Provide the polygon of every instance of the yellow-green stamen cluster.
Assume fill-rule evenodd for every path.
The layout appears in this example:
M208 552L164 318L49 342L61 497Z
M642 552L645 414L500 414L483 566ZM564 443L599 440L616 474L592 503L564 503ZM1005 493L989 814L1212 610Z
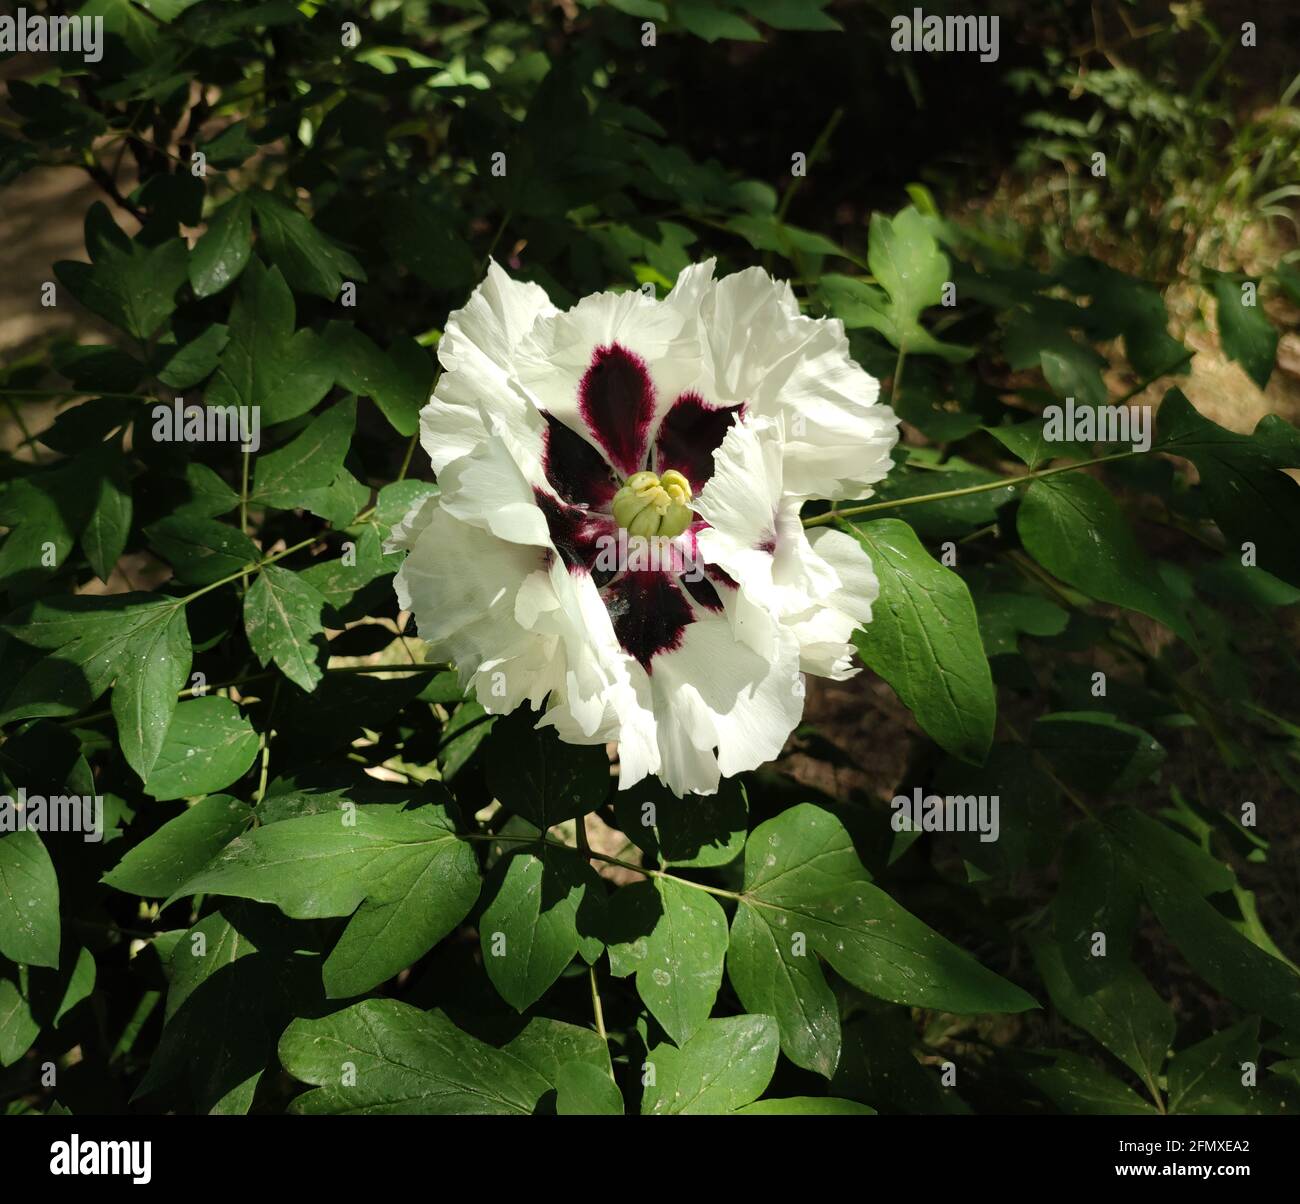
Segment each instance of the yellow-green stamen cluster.
M693 512L691 506L692 495L689 483L680 472L671 469L660 475L650 471L638 472L629 477L613 498L612 511L616 522L631 535L672 537L683 533L690 524Z

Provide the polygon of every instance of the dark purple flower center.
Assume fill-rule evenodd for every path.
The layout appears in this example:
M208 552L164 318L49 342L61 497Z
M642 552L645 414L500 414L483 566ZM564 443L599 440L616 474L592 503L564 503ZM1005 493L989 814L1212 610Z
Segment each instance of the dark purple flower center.
M696 495L714 473L714 453L744 406L714 407L693 390L680 394L659 418L656 392L645 360L616 342L597 348L578 388L578 415L586 429L578 432L546 413L543 468L554 495L540 489L534 491L556 549L569 572L592 574L610 615L621 646L649 672L655 655L680 647L687 626L702 612L717 612L722 606L719 590L736 588L728 575L695 562L695 533L706 525L697 515L691 529L677 540L676 557L658 557L649 568L635 558L610 565L607 553L620 533L609 506L623 479L639 471L680 471Z

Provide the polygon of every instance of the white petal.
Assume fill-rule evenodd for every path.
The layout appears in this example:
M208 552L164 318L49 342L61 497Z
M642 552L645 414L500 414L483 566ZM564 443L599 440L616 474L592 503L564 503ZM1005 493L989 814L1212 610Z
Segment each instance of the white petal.
M650 677L662 764L659 775L675 794L716 792L720 777L748 771L776 757L799 720L803 704L803 688L792 640L785 644L774 663L737 644L727 619L709 616L687 626L679 648L655 656Z
M852 360L841 321L800 316L788 285L778 283L759 268L751 268L718 281L703 295L700 312L703 395L716 406L746 402L748 413L776 418L785 429L785 490L796 495L837 499L869 495L871 484L882 479L892 465L888 454L897 441L897 421L889 407L878 404L879 383Z
M437 350L443 369L431 403L421 413L421 442L438 474L448 462L471 451L490 429L483 416L481 405L500 413L521 411L527 403L512 382L514 356L518 347L538 318L558 313L538 284L515 281L493 261L483 282L476 289L465 306L451 314Z
M698 375L698 344L696 340L693 309L680 301L671 304L633 290L622 293L604 293L588 296L570 310L540 318L518 348L514 363L515 378L539 408L555 416L603 453L607 451L591 431L579 411L581 381L592 364L597 349L616 344L643 360L655 391L656 410L648 425L647 440L652 438L659 419L671 403Z

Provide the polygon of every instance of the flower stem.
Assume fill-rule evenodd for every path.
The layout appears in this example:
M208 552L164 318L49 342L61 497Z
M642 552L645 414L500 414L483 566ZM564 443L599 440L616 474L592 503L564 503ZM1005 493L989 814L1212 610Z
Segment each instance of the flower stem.
M804 528L830 523L839 519L879 511L1013 487L1085 467L1129 458L1147 453L1134 451L1125 451L1047 469L1037 470L973 486L829 511L803 520Z

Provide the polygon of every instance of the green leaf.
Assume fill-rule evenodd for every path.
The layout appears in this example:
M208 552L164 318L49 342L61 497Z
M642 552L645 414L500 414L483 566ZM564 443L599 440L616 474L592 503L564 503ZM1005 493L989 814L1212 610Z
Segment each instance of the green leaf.
M1104 486L1091 477L1075 473L1036 480L1031 484L1017 516L1017 528L1026 550L1042 566L1068 584L1094 598L1143 613L1159 621L1190 642L1191 632L1175 601L1140 550L1117 502Z
M1063 263L1058 273L1074 293L1090 295L1093 301L1084 312L1089 336L1095 342L1123 335L1126 357L1140 377L1151 377L1173 370L1173 365L1187 357L1187 348L1168 335L1168 314L1161 291L1145 281L1117 271L1089 257L1076 257ZM1177 370L1184 373L1189 370L1184 362Z
M1137 928L1141 889L1117 836L1095 820L1088 819L1071 830L1065 845L1059 890L1053 905L1055 930L1067 969L1081 988L1097 984L1109 975L1109 966L1128 960ZM1094 959L1091 952L1096 933L1106 937L1106 960Z
M257 216L262 240L272 260L295 289L318 295L330 301L337 299L343 280L364 281L368 278L360 264L349 254L316 229L306 217L274 195L263 191L251 192L252 203Z
M221 292L243 272L249 260L252 242L252 207L247 194L241 192L223 205L209 219L207 229L192 248L189 264L189 280L197 297L208 297Z
M590 938L601 926L603 890L598 876L578 853L542 845L536 851L526 848L503 859L496 867L484 893L491 897L479 923L484 968L499 993L517 1012L526 1010L550 987L582 948L588 961L594 961L601 946Z
M894 318L904 328L914 325L923 309L939 303L944 285L950 278L947 257L941 252L927 220L911 205L891 219L883 214L873 214L870 224L868 262L877 282L888 292Z
M239 496L221 477L204 464L192 463L185 467L185 485L188 495L187 499L174 509L174 517L187 517L210 518L229 512L238 504Z
M211 795L180 814L133 848L102 880L115 889L146 897L167 898L206 865L249 824L252 813L247 805L226 795Z
M298 574L273 564L263 568L244 599L244 624L249 644L262 666L274 662L290 680L309 693L313 691L324 674L319 662L325 654L321 614L326 601L318 590Z
M333 526L340 529L348 527L367 505L370 495L370 489L358 480L345 468L324 488L304 491L301 495L301 501L304 508L324 519Z
M192 585L206 585L231 575L260 560L261 553L251 539L236 527L208 518L170 516L153 524L144 531L152 547L171 564L179 579Z
M65 1016L93 992L96 976L94 957L85 949L69 943L63 949L56 968L10 967L12 977L0 977L0 1066L12 1066L28 1051L43 1029L57 1027Z
M39 836L33 831L19 831L0 837L0 955L23 965L57 967L59 963L60 928L59 909L59 886L52 862Z
M1108 402L1109 396L1101 371L1106 365L1104 358L1090 346L1076 340L1056 314L1039 305L1030 310L1014 309L1008 322L1005 337L1005 352L1009 365L1018 372L1040 367L1050 388L1060 398L1074 397L1085 406L1101 406Z
M1031 734L1031 745L1045 755L1057 773L1067 784L1101 794L1125 792L1150 779L1163 763L1166 755L1163 747L1146 732L1103 711L1055 712L1035 719Z
M890 684L927 733L942 747L965 762L980 763L991 744L996 714L996 695L989 666L981 643L976 613L964 581L929 555L906 523L895 519L883 519L851 526L867 553L880 583L880 596L873 606L872 621L853 636L863 661Z
M580 746L562 742L551 728L536 728L537 717L524 707L496 722L489 742L488 786L502 805L543 831L557 824L593 811L602 806L611 788L609 762L602 746Z
M38 664L7 697L5 715L11 717L73 713L97 699L124 667L134 638L154 625L165 623L175 604L143 593L106 596L82 595L44 599L9 615L4 629L27 644L54 652Z
M1256 1093L1243 1083L1246 1062L1258 1068L1259 1052L1259 1018L1250 1017L1175 1055L1168 1067L1169 1112L1179 1115L1237 1115L1257 1113L1260 1109Z
M304 505L304 499L312 491L328 487L339 474L350 445L356 421L356 400L349 398L333 406L314 419L301 434L282 447L258 458L252 501L285 509Z
M884 291L857 278L828 273L821 278L819 285L831 314L842 321L848 330L868 328L877 331L893 345L909 353L938 356L950 362L961 362L969 359L974 353L972 348L946 343L935 338L914 318L908 322Z
M1154 1089L1167 1052L1173 1040L1176 1026L1172 1010L1132 964L1117 958L1104 984L1084 994L1067 972L1061 948L1054 941L1042 940L1033 943L1033 954L1055 1006L1072 1023L1085 1030Z
M1190 843L1149 818L1131 811L1107 811L1106 822L1125 847L1151 910L1192 967L1213 988L1250 1011L1257 1012L1286 1027L1300 1028L1300 974L1241 934L1204 895L1208 886L1231 889L1232 873ZM1210 868L1215 866L1227 880L1225 888Z
M503 1018L498 1030L501 1035L515 1034L506 1043L497 1046L505 1053L539 1075L552 1086L557 1086L564 1067L573 1064L592 1066L608 1077L611 1072L609 1049L606 1043L594 1030L542 1017L534 1017L518 1032L516 1022ZM490 1032L495 1026L488 1022L481 1035L496 1043L497 1037Z
M413 510L417 510L426 499L440 495L439 486L434 483L410 479L385 484L378 492L375 517L385 528L392 528L404 520Z
M125 470L125 461L120 448L115 443L97 460L98 478L94 482L94 505L81 537L82 546L97 576L106 583L125 548L131 526L133 507L130 483Z
M875 1109L855 1101L831 1097L790 1097L774 1099L764 1099L736 1110L736 1115L781 1116L789 1115L804 1116L859 1116L876 1115Z
M751 16L777 29L817 31L842 31L843 27L839 22L825 14L822 10L830 0L741 0L740 6Z
M1255 565L1293 584L1300 584L1300 544L1292 534L1300 523L1300 485L1282 470L1300 467L1300 434L1276 416L1266 416L1249 436L1229 432L1200 415L1179 390L1169 390L1159 410L1159 436L1154 449L1184 457L1196 465L1206 506L1228 540L1242 550L1248 542L1255 547Z
M339 611L348 607L357 593L379 577L394 571L390 557L386 557L381 549L379 534L374 526L367 524L357 536L354 556L321 557L318 562L303 570L298 576L320 591L330 605ZM460 699L460 691L456 690L455 698Z
M949 758L938 768L933 781L933 792L964 809L970 805L973 822L949 836L967 864L991 876L1009 876L1026 872L1040 872L1053 860L1061 835L1060 789L1024 746L1013 742L994 744L984 764L976 768ZM979 799L998 799L996 814L989 809L980 814Z
M291 1075L318 1088L294 1099L290 1110L303 1114L530 1115L551 1086L540 1074L508 1055L466 1034L440 1013L422 1011L395 1000L373 998L318 1020L296 1019L279 1039L279 1061ZM343 1076L345 1064L355 1067L355 1076Z
M311 330L294 331L295 311L292 295L278 269L267 270L254 258L245 270L228 320L229 339L205 398L211 406L259 406L263 428L291 419L308 412L328 392L333 383L333 369L325 349Z
M1091 446L1072 440L1047 439L1045 435L1046 423L1042 418L1035 418L1020 423L984 428L1033 471L1053 459L1085 459L1091 457Z
M112 698L112 708L123 756L143 781L147 781L163 747L167 732L178 703L178 695L187 683L192 661L191 641L184 607L174 603L157 612L158 617L136 629L125 644Z
M15 978L0 978L0 1067L8 1067L19 1061L39 1036L42 1027L34 1016L26 993L25 972L20 971Z
M275 1039L292 1016L314 1014L320 1007L320 959L302 927L291 925L274 911L232 901L205 916L176 940L167 959L168 986L163 1033L134 1099L150 1095L178 1079L187 1081L193 1108L201 1113L247 1114L262 1073L274 1063Z
M217 893L273 903L293 919L352 916L322 970L326 991L332 999L364 993L416 961L464 918L480 892L477 861L471 847L460 838L442 805L426 805L406 812L390 806L345 806L334 813L322 813L265 825L239 837L176 894Z
M441 743L438 751L444 780L452 780L469 761L492 730L498 720L496 716L488 714L478 700L470 699L458 706L443 730Z
M704 891L673 879L656 878L653 882L641 882L619 888L610 904L610 968L618 978L635 972L637 993L674 1043L682 1045L700 1030L710 1015L720 987L728 942L726 917L716 899Z
M1248 305L1241 284L1227 275L1216 274L1213 284L1220 338L1224 352L1230 359L1238 362L1261 390L1266 387L1275 363L1279 335L1258 304Z
M620 1091L607 1072L587 1063L572 1062L561 1067L558 1074L556 1111L560 1115L624 1115L624 1102Z
M145 791L159 801L209 794L227 787L242 777L253 763L259 747L257 734L234 702L227 698L212 696L179 703L173 716L156 763L145 784Z
M389 352L383 352L367 336L350 324L335 321L327 325L323 338L331 353L337 382L346 390L373 399L399 434L409 437L418 429L420 410L428 400L433 380L433 365L427 353L411 338L395 341Z
M186 280L188 252L185 243L176 237L151 247L126 238L101 201L94 203L86 215L86 245L92 264L64 260L54 265L55 275L85 307L139 339L148 339L175 310L175 294Z
M1061 607L1036 594L996 592L976 595L975 600L983 645L988 656L1015 654L1019 649L1019 636L1049 637L1061 634L1068 624L1069 614Z
M727 970L744 1006L775 1014L781 1028L782 1047L791 1061L829 1077L838 1061L840 1042L838 1009L815 957L820 956L847 980L864 992L889 1001L965 1014L1021 1011L1036 1005L1030 996L991 972L899 906L870 881L843 826L829 811L802 803L757 827L746 845L744 889L733 923Z
M156 374L162 383L177 389L187 389L200 383L215 371L220 361L221 354L229 340L229 329L225 324L213 323L183 347L173 350L169 345L160 347L160 353L169 355Z
M759 1098L773 1075L779 1051L777 1024L769 1015L746 1015L708 1021L681 1049L664 1043L649 1051L648 1062L654 1069L654 1081L646 1086L640 1107L643 1115L683 1114L687 1115L731 1113Z
M1069 1115L1157 1115L1155 1107L1122 1082L1106 1073L1088 1058L1070 1052L1058 1050L1044 1050L1025 1057L1024 1077L1056 1104L1062 1113Z
M885 293L861 281L841 276L828 276L822 282L834 314L843 319L848 327L867 327L877 330L895 346L908 353L937 355L952 361L968 360L973 350L939 342L919 322L921 311L941 302L944 286L951 278L949 265L932 232L932 223L911 205L891 218L881 213L872 214L869 232L868 265Z
M673 16L687 31L710 43L723 39L746 41L762 41L761 34L751 25L735 14L719 9L699 0L680 0L673 8Z
M703 868L724 865L734 860L743 849L748 827L747 799L739 778L723 779L715 795L678 798L656 779L647 778L633 788L616 792L613 803L619 824L627 838L664 866Z

